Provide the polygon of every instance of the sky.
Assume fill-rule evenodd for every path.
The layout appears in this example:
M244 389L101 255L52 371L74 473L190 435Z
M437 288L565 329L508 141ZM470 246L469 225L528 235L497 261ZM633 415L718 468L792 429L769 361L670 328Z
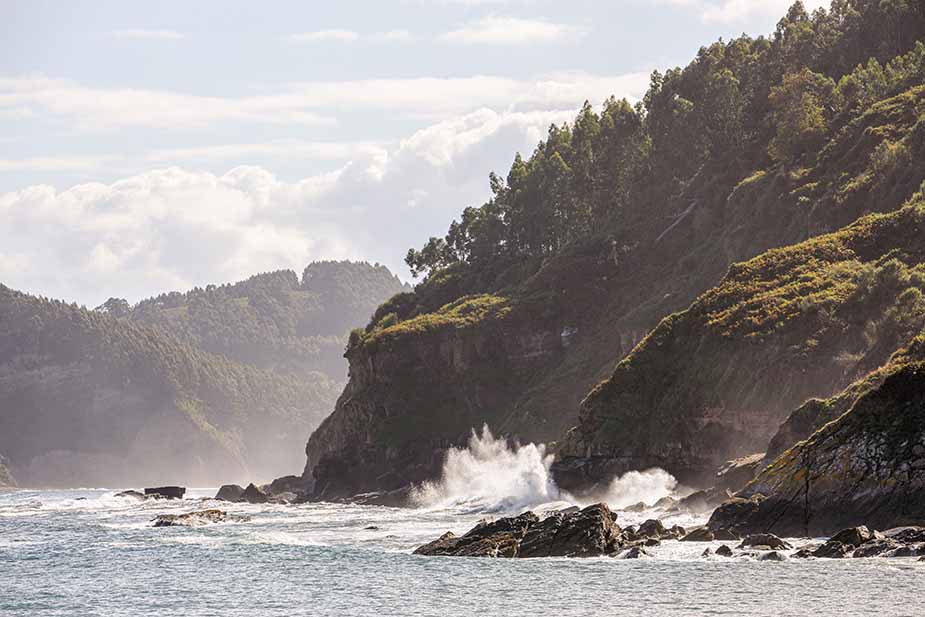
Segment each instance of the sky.
M464 207L483 203L489 195L488 172L506 173L517 151L528 155L552 123L568 122L586 99L597 107L610 94L636 101L645 93L652 70L686 65L701 46L721 38L771 33L789 0L372 0L239 2L235 0L178 2L0 0L0 283L16 289L93 307L114 296L134 302L162 292L236 281L260 272L289 268L299 272L312 260L359 259L385 264L405 280L411 280L403 261L406 251L443 232ZM809 0L810 10L824 1Z

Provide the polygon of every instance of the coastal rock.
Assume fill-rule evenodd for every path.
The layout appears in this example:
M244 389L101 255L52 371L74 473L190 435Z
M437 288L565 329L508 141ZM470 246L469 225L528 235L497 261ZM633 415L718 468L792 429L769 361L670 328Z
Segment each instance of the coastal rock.
M534 525L526 532L518 552L518 557L539 557L554 556L587 557L611 554L619 547L621 530L616 523L616 517L604 503L589 506L576 513L568 514L555 514Z
M678 509L689 511L696 514L708 512L712 511L719 506L730 497L726 490L713 487L709 489L698 491L680 500L677 504Z
M186 487L174 486L161 486L163 487L145 488L144 491L145 496L152 496L156 498L177 499L182 499L186 491Z
M381 491L358 494L348 499L349 502L360 505L371 505L391 507L408 507L411 503L411 497L413 488L411 484L391 491Z
M705 527L699 527L692 530L680 539L681 541L688 542L712 542L715 538L714 533L709 528Z
M766 546L773 550L787 550L793 548L788 543L773 534L765 533L749 534L744 538L738 548Z
M713 553L712 549L708 547L701 553L701 557L710 557Z
M856 558L862 558L873 557L881 555L900 547L900 543L890 538L881 538L869 541L858 547L854 551L852 556Z
M744 497L760 494L768 496L753 507L727 508L725 503L711 518L711 527L721 519L722 524L743 531L773 531L781 535L804 536L829 535L849 527L864 526L881 529L925 522L925 470L915 467L915 447L925 442L925 362L895 363L863 395L858 396L849 410L779 456L739 493Z
M845 557L853 551L853 546L836 541L829 540L811 553L813 557L822 558L841 558Z
M495 521L482 521L460 538L450 533L445 534L435 541L415 549L414 554L421 555L511 557L517 556L518 546L530 527L538 522L538 517L533 512L526 512L516 517L501 518Z
M716 473L715 488L722 490L737 491L746 485L755 475L760 468L764 459L765 454L762 452L753 454L726 462Z
M588 557L612 554L620 547L620 529L615 521L615 517L606 504L596 504L572 513L554 513L542 520L530 511L515 517L508 517L489 522L482 522L461 537L448 532L436 540L420 547L413 552L419 555L518 557L522 558L563 556L570 557Z
M876 533L871 531L864 525L856 527L848 528L839 532L830 538L830 541L836 542L840 542L847 545L855 547L859 546L876 538Z
M218 509L209 509L205 510L181 514L165 514L157 516L153 521L153 527L185 526L190 527L225 522L242 522L250 519L249 517L229 515L225 511Z
M733 557L732 549L726 545L722 545L716 549L715 553L717 556L728 557Z
M219 500L231 502L238 502L243 501L243 494L246 490L242 487L235 484L228 484L221 486L215 497L216 500Z
M619 555L619 558L624 559L635 559L652 556L646 550L638 546L634 546L626 551Z
M262 504L270 502L270 497L254 484L250 483L242 493L240 497L240 501L245 501L252 504Z
M777 551L772 551L764 554L759 557L759 561L778 561L778 562L787 560L787 556Z
M749 498L734 497L723 502L712 514L706 526L715 532L720 529L735 530L741 527L747 527L752 515L757 512L765 496L756 493Z
M146 498L145 494L135 490L126 490L117 493L113 496L123 498L129 498L141 501L145 500Z

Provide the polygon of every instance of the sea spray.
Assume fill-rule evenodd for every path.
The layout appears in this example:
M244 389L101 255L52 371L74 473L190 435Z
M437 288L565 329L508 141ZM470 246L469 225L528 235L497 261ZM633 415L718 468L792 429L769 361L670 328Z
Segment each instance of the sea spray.
M650 505L665 496L672 495L677 487L677 481L671 474L659 468L628 472L614 479L604 488L579 500L556 486L550 471L555 455L547 454L545 445L531 443L524 445L509 442L506 438L496 438L486 424L479 433L473 429L467 447L449 449L440 479L434 482L425 482L414 491L412 498L420 506L430 508L462 508L472 511L494 512L511 511L555 505L549 502L566 502L582 505L604 501L616 510L642 501Z
M643 471L629 471L613 479L603 494L599 495L598 500L604 501L614 508L622 508L642 502L651 505L660 499L674 494L678 484L676 479L668 472L660 468L651 468Z
M414 498L420 505L427 507L463 506L486 511L498 511L532 507L560 499L560 493L553 481L549 470L554 457L546 452L545 444L510 444L507 439L495 437L486 424L480 434L473 430L467 448L453 448L448 451L441 478L436 482L425 483L415 491Z

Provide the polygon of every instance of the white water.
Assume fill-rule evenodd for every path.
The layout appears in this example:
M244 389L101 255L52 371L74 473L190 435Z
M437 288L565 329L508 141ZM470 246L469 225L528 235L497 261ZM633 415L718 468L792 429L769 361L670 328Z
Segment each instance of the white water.
M557 487L549 470L555 457L546 453L545 445L532 443L523 445L495 437L486 424L480 434L473 430L467 448L452 448L448 453L441 477L438 481L425 484L412 496L420 506L432 508L462 507L485 512L511 511L521 509L548 509L556 505L584 504L602 501L617 509L643 502L650 505L667 496L676 496L677 481L670 473L658 468L628 472L614 479L605 491L585 499L578 499Z
M513 445L485 430L472 436L469 446L449 453L441 480L423 488L417 496L422 507L411 509L319 503L294 506L233 504L208 499L216 489L191 489L183 501L141 501L115 497L112 489L0 492L0 617L103 615L107 617L166 616L190 617L279 615L468 617L473 615L588 616L645 613L647 617L727 615L842 617L855 614L925 615L925 601L920 593L925 565L912 559L872 559L760 561L745 554L733 558L701 557L703 549L721 544L668 541L648 549L652 556L634 561L610 558L517 560L412 556L412 550L449 530L461 535L487 515L517 514L528 507L540 512L575 503L550 480L551 458L541 444ZM624 473L612 481L602 497L614 508L643 501L649 503L679 490L674 479L661 469ZM153 528L152 520L157 514L187 512L215 507L252 518L248 521L188 527ZM704 518L649 509L641 512L618 512L618 524L625 526L658 517L668 526L702 524Z

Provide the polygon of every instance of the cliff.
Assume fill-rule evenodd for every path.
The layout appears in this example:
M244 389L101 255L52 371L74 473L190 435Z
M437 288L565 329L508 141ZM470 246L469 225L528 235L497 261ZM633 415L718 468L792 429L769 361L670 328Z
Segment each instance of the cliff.
M925 279L921 264L925 257L922 196L892 214L869 216L842 230L790 247L770 251L752 260L732 266L721 282L698 298L689 309L664 319L616 368L612 376L592 390L580 407L578 425L570 431L559 453L573 483L583 470L588 483L631 469L659 466L689 482L705 482L723 461L763 450L792 410L812 396L830 396L873 368L881 365L925 325L925 304L921 302ZM790 420L791 427L807 410L803 410Z
M859 396L848 411L781 454L739 493L740 497L751 498L752 507L742 508L735 503L724 504L712 517L710 525L732 527L744 532L767 531L782 535L826 535L847 527L863 524L875 529L925 524L925 365L921 362L893 362L881 381Z

